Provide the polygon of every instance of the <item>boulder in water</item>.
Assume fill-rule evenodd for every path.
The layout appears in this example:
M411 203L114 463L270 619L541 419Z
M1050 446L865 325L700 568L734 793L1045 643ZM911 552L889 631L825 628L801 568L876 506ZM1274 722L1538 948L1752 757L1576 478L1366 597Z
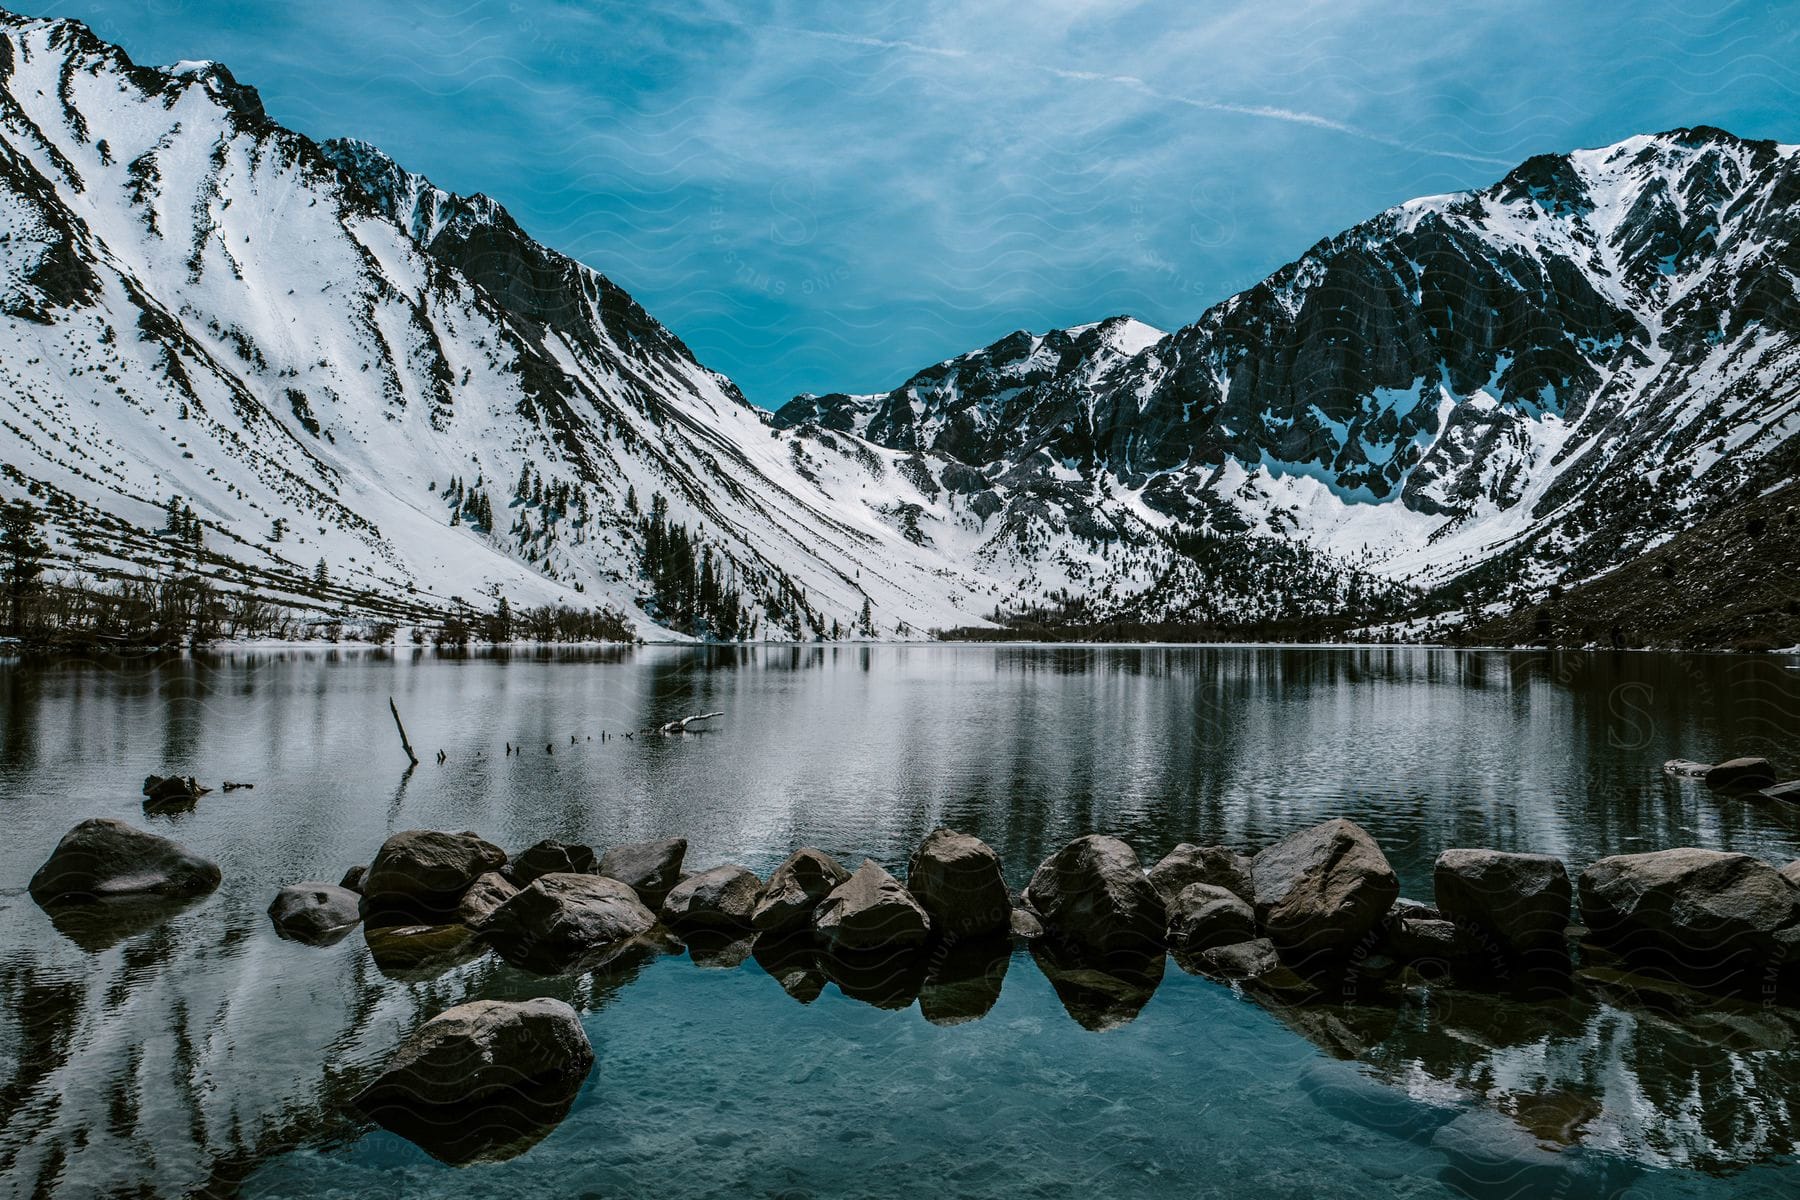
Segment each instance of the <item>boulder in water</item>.
M464 894L479 877L505 864L506 853L471 832L455 833L430 830L411 830L395 833L384 842L363 879L366 918L373 923L441 922L452 918Z
M828 947L840 952L856 952L915 945L927 939L931 926L928 914L903 884L872 860L866 859L856 872L826 896L813 913L813 929Z
M813 910L832 890L850 878L850 872L832 857L817 849L807 847L797 850L781 863L772 874L752 915L752 925L761 932L782 933L810 928Z
M1714 790L1738 792L1753 791L1775 784L1778 778L1770 762L1766 758L1750 757L1740 757L1718 763L1706 771L1704 778L1707 787Z
M929 834L911 857L906 886L928 915L934 932L941 936L977 936L1004 930L1009 923L1012 906L999 856L981 839L941 827Z
M1481 849L1448 849L1439 855L1434 868L1434 885L1437 907L1447 919L1462 927L1476 945L1490 948L1499 956L1514 960L1567 960L1565 931L1571 918L1572 888L1564 863L1552 856Z
M199 798L212 790L198 784L194 777L166 777L151 775L146 777L143 787L144 807L148 812L167 812L193 807Z
M763 884L756 874L741 866L727 864L687 877L667 893L661 908L661 919L672 928L679 930L738 930L752 928L752 918L763 893Z
M459 903L455 914L458 921L473 928L479 927L496 910L520 890L502 873L495 871L486 873L477 879L464 894Z
M1355 822L1339 818L1302 830L1261 851L1251 862L1256 916L1267 937L1296 961L1347 954L1377 926L1398 897L1398 879L1376 842Z
M367 872L367 867L362 865L356 865L349 868L339 882L338 886L361 894L363 890L363 885Z
M1027 887L1023 897L1053 937L1089 955L1119 953L1131 956L1162 954L1166 912L1164 901L1147 878L1134 851L1122 840L1104 835L1087 835L1074 840L1041 863Z
M1172 948L1193 952L1245 942L1256 938L1257 931L1254 912L1250 905L1226 888L1208 883L1193 883L1182 889L1167 905L1167 940Z
M316 945L324 945L338 941L360 922L360 897L353 891L327 883L312 881L288 886L278 892L268 911L277 933L284 938Z
M222 878L220 867L170 840L110 818L92 818L79 823L64 836L30 881L29 892L40 905L85 903L132 896L188 897L206 894L216 889Z
M365 923L363 937L378 969L383 975L393 979L410 982L430 980L481 956L485 948L469 927L458 922L370 927Z
M668 893L681 878L681 869L688 843L685 838L674 837L616 846L607 850L598 863L594 873L621 881L636 890L643 904L654 911L659 909Z
M594 851L585 845L569 844L548 838L535 844L511 859L503 871L515 888L522 888L543 875L555 873L593 873L596 861Z
M1149 880L1166 901L1173 900L1187 885L1202 883L1224 888L1248 903L1254 903L1254 892L1250 871L1252 859L1226 846L1198 846L1183 842L1150 869Z
M479 928L482 935L509 963L542 973L561 973L605 961L656 925L656 918L627 884L604 876L562 873L541 876L495 909Z

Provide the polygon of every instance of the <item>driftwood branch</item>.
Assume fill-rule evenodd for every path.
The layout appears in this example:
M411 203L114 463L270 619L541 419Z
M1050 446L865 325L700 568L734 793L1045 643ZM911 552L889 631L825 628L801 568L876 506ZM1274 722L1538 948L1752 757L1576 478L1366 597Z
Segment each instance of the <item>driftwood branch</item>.
M721 711L707 713L693 714L651 729L644 730L645 733L667 736L686 732L689 723L721 717L725 714Z
M407 736L395 703L392 697L390 697L390 707L399 735L402 745L411 765L416 767L419 762Z

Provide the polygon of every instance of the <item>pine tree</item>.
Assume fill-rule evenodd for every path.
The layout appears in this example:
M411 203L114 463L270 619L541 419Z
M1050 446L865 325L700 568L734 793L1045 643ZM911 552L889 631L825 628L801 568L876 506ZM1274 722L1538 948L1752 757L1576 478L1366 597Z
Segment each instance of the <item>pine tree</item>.
M49 549L38 535L39 519L36 509L28 501L15 500L0 510L0 560L4 561L7 589L10 601L10 627L14 636L21 636L24 626L24 606L31 586L42 570L42 561Z
M313 574L313 583L316 590L322 591L330 586L330 577L327 562L322 556L315 567Z

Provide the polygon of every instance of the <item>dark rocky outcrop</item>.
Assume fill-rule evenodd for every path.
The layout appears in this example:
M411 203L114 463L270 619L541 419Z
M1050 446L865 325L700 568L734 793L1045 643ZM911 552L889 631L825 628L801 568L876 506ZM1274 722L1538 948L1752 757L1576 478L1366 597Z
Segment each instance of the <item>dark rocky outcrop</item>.
M1226 888L1206 883L1193 883L1182 889L1167 905L1167 940L1172 949L1194 952L1248 941L1258 937L1254 911L1250 905Z
M1398 897L1398 879L1377 844L1359 825L1341 817L1295 833L1254 856L1252 867L1256 915L1264 933L1295 961L1343 956L1363 940L1378 924Z
M825 945L836 951L854 953L915 945L927 939L931 928L929 916L905 886L873 860L866 859L846 881L831 891L813 913L813 929Z
M832 890L850 878L850 872L832 857L817 849L808 847L797 850L781 863L771 875L752 916L752 924L760 931L776 933L810 929L813 910Z
M1707 770L1703 778L1708 788L1719 791L1738 792L1754 791L1775 784L1779 778L1768 759L1753 757L1741 757L1720 762Z
M1167 902L1191 884L1202 883L1224 888L1249 904L1254 902L1254 892L1250 870L1252 858L1225 846L1197 846L1183 842L1152 867L1149 873L1150 882Z
M394 834L382 844L363 881L366 919L373 923L443 922L453 917L464 893L481 875L505 865L506 853L474 834L411 829Z
M675 837L621 845L610 848L601 858L595 873L623 882L635 890L644 904L653 910L659 910L668 893L681 878L681 869L688 843L685 838Z
M1642 966L1702 983L1730 986L1759 979L1775 980L1775 973L1800 961L1800 891L1770 865L1747 855L1691 847L1603 858L1586 869L1579 878L1580 911L1589 941L1624 955Z
M80 823L64 836L28 884L31 895L41 905L83 903L133 896L188 897L211 893L223 878L219 867L172 841L111 818L91 818Z
M764 891L762 882L756 874L740 866L727 864L687 877L669 891L661 907L661 919L672 928L683 931L700 929L727 930L751 928L753 916Z
M340 880L338 886L361 894L367 872L367 867L363 865L356 865L348 868Z
M568 844L552 839L545 839L535 844L511 859L504 869L505 876L517 888L523 888L541 876L554 873L593 874L596 862L594 851L589 847L577 844Z
M637 893L622 882L599 875L555 874L541 876L495 909L479 929L483 937L510 963L543 973L558 973L601 964L656 924L656 917L640 900Z
M309 881L285 887L277 894L268 911L277 933L287 939L320 945L337 942L361 921L360 896L350 890L327 883Z
M151 775L146 777L143 785L144 807L147 812L167 812L190 808L204 795L212 790L199 785L194 777L166 777Z
M1009 924L1012 905L999 856L981 839L941 827L929 834L911 857L906 886L930 918L933 930L940 936L979 936L1005 929Z
M498 1161L515 1156L546 1135L567 1113L595 1058L576 1011L560 1000L539 998L522 1001L480 1000L456 1006L425 1022L398 1048L381 1074L353 1100L357 1107L372 1119L414 1141L436 1157L448 1162Z
M1101 835L1079 837L1041 863L1027 887L1023 897L1055 939L1088 954L1161 955L1165 924L1165 904L1144 873L1134 850L1120 839Z
M1037 914L1027 909L1014 907L1011 912L1009 922L1009 931L1012 937L1024 940L1031 940L1045 936L1046 932L1042 921Z
M480 876L462 896L455 913L456 919L472 928L481 926L489 916L520 890L507 876L496 870Z
M1490 948L1494 954L1515 960L1530 959L1547 963L1567 955L1565 931L1571 919L1573 890L1563 863L1552 856L1481 849L1452 849L1441 852L1434 867L1434 887L1437 907L1447 919L1462 927L1477 949Z

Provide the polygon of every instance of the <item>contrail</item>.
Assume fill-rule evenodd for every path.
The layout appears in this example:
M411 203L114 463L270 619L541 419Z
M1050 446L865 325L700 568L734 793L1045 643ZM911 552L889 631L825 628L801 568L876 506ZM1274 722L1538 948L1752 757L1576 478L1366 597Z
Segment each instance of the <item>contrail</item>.
M1136 76L1065 69L984 52L979 55L985 62L1002 62L1015 67L1073 81L1108 84L1132 90L1157 101L1207 111L1259 118L1312 127L1407 151L1487 165L1506 167L1515 165L1511 160L1420 145L1394 138L1315 113L1271 106L1241 104L1188 96L1165 91ZM779 32L867 47L952 59L975 58L974 52L896 39L889 39L788 26Z

